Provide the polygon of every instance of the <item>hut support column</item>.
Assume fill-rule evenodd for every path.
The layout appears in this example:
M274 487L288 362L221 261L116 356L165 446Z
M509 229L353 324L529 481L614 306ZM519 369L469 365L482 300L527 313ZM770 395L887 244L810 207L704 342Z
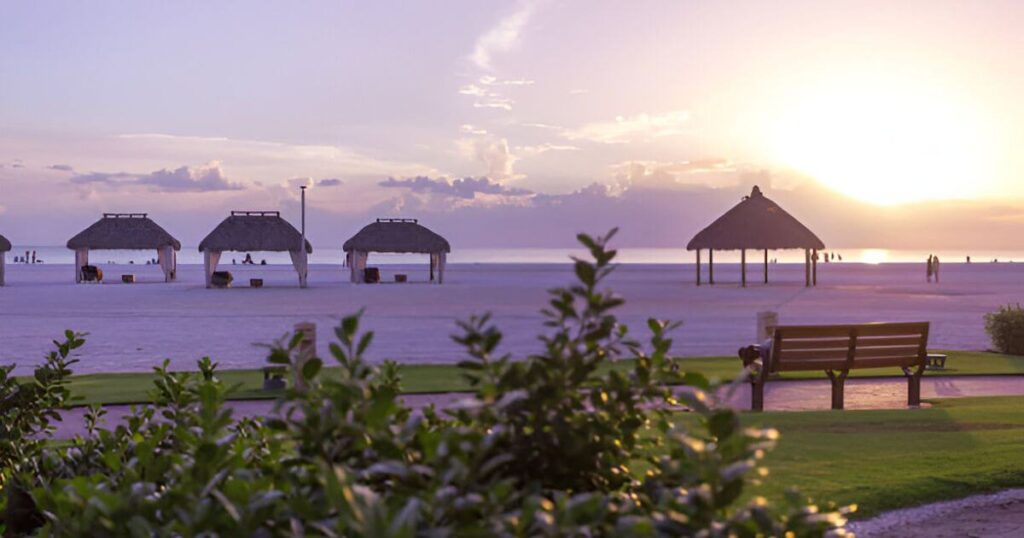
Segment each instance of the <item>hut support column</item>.
M810 266L810 250L805 248L805 287L809 287L811 283Z
M701 250L697 248L696 253L696 285L699 286L701 285Z
M221 251L204 251L204 265L206 284L206 288L212 288L212 277L217 268L218 263L221 255Z
M813 252L811 259L812 265L812 285L815 286L817 285L817 263L818 253L816 249Z
M768 249L765 249L764 254L764 283L767 284L768 282L768 268L769 264L768 255Z
M176 280L176 254L171 246L165 246L157 249L158 259L158 263L164 274L165 278L165 282L172 282Z
M438 284L443 284L444 280L444 275L446 263L446 252L442 252L438 254Z
M75 249L75 282L80 284L83 280L82 267L89 264L89 249L85 248Z
M5 261L6 255L4 252L0 251L0 287L5 286Z
M741 286L746 288L746 250L741 248Z
M713 249L709 249L709 285L714 285L713 261Z
M358 251L352 251L350 263L350 279L352 283L362 283L364 280L364 276L368 258L368 252Z
M292 262L298 274L299 284L300 288L307 288L307 283L308 267L306 253L305 251L289 251Z

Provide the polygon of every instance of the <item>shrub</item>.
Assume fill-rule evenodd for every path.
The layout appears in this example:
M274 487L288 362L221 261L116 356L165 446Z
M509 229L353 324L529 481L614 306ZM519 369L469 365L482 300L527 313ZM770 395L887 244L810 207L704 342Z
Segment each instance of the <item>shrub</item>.
M989 334L994 348L1001 353L1017 355L1024 355L1024 309L1019 304L1001 306L999 310L985 315L985 330Z
M270 347L269 362L286 366L304 382L286 390L268 419L236 421L224 403L229 390L217 377L215 364L204 358L198 374L172 373L160 366L152 405L138 408L128 420L111 431L95 427L102 410L94 408L87 418L88 434L65 444L42 445L28 456L34 463L12 472L31 494L33 516L17 522L48 536L160 535L333 536L735 536L780 535L812 536L841 531L845 510L819 509L793 496L788 504L773 507L763 499L740 503L744 489L762 473L758 463L777 438L775 431L744 429L734 411L710 407L704 392L714 389L702 376L682 372L670 354L674 324L650 319L647 343L636 341L611 313L623 300L599 287L611 271L615 252L606 247L606 238L580 237L594 261L575 260L577 284L552 290L539 353L516 361L498 352L502 334L486 314L461 323L455 340L466 348L468 358L460 364L475 394L444 415L431 407L415 413L400 400L400 381L395 364L371 365L362 358L373 336L359 331L359 315L344 318L329 349L337 368L325 369L322 357L299 357L300 334L285 338ZM673 422L678 397L701 419L691 431ZM602 364L632 358L629 371L609 370ZM684 382L694 390L677 394L669 385ZM59 398L49 402L55 409L67 403Z

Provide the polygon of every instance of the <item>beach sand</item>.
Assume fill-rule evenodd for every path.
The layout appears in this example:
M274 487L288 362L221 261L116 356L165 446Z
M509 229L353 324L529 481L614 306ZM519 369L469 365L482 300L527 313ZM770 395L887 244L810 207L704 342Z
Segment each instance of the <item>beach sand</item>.
M520 356L539 349L536 339L542 320L538 311L547 301L545 290L572 281L570 264L450 264L444 286L426 284L427 266L382 266L385 282L396 272L409 273L410 284L349 285L347 271L336 265L311 266L310 289L299 290L291 266L223 266L235 273L237 289L206 290L200 265L180 265L178 283L163 284L155 266L103 266L108 285L74 285L72 265L8 265L7 287L0 288L0 364L19 363L18 373L27 373L51 347L50 341L67 328L90 333L75 372L146 371L167 357L175 368L192 369L196 359L207 354L226 369L263 366L266 352L253 344L272 341L303 320L318 323L322 354L340 317L366 307L365 328L378 332L368 358L415 363L455 362L463 356L450 338L457 320L490 311L506 336L501 349ZM1024 264L943 264L941 284L926 284L924 264L880 264L831 263L819 265L819 287L810 289L803 287L803 265L781 264L771 266L772 284L761 284L761 268L753 263L748 269L749 288L740 289L737 264L715 266L718 286L695 286L693 264L665 265L621 265L607 284L628 301L618 314L640 337L646 333L645 320L650 316L683 321L674 346L677 353L688 356L731 355L754 338L756 312L776 310L783 324L919 321L932 321L930 348L980 350L990 345L983 328L983 315L1002 304L1024 302ZM251 277L265 278L266 287L256 290L245 287ZM141 283L120 284L121 273L136 273Z

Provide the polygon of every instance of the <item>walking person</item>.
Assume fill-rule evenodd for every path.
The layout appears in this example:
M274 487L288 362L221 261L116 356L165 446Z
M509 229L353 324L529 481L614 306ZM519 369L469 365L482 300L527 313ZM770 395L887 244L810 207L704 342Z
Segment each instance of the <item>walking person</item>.
M939 268L940 264L938 256L934 256L932 262L932 271L934 275L935 282L938 283L939 281Z
M934 269L933 262L933 256L929 254L927 261L926 276L927 274L927 282L930 283L932 282L933 273Z

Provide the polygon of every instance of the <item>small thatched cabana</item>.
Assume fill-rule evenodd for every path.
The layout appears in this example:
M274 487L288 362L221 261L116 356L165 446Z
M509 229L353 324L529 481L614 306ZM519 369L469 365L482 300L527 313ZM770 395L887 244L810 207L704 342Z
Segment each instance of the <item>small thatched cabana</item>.
M5 286L5 264L6 252L8 252L12 249L12 245L4 236L0 235L0 286Z
M181 247L180 242L152 220L144 213L104 213L101 219L67 241L67 248L75 251L75 262L76 282L83 282L83 267L89 265L89 250L156 250L159 264L165 276L166 283L176 280L176 253Z
M451 249L446 239L418 223L417 219L397 219L381 218L363 228L343 245L349 263L352 283L363 282L363 276L370 252L391 253L421 253L430 255L430 282L443 283L447 255Z
M805 253L805 282L807 286L817 285L816 271L817 251L824 248L824 243L812 232L795 218L762 194L756 185L750 195L693 237L687 246L687 250L696 250L697 285L701 285L701 249L707 249L709 257L709 283L714 285L713 250L741 250L741 273L742 285L746 287L746 249L764 250L764 282L768 283L768 250L803 249Z
M294 266L298 274L300 287L305 288L307 284L308 268L308 254L312 253L312 245L306 240L304 247L301 233L293 226L281 217L279 211L232 211L230 215L202 240L198 250L203 253L207 288L212 287L212 278L223 251L251 252L256 251L289 252Z

